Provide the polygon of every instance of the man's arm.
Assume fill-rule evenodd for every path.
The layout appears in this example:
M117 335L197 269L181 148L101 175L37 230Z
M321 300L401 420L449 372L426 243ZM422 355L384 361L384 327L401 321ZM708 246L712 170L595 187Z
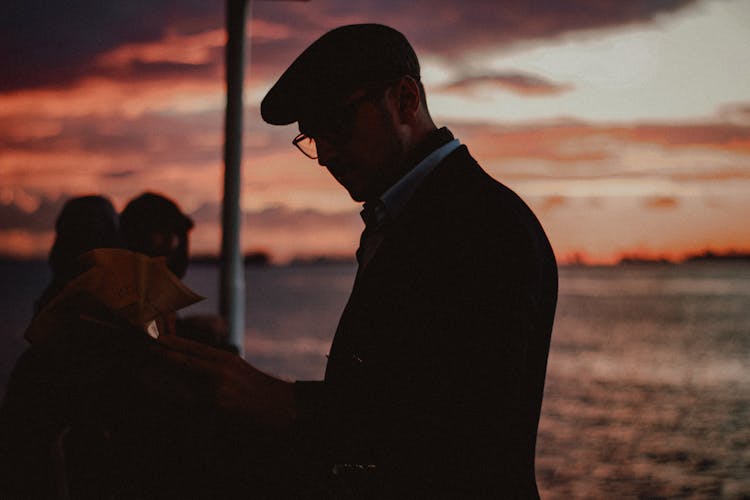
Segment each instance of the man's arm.
M262 372L234 354L195 342L172 336L162 336L158 342L164 348L157 350L159 358L165 362L165 368L171 367L166 376L180 380L167 380L165 387L169 387L173 384L182 385L182 392L196 398L199 388L189 387L190 381L198 379L205 383L209 390L205 404L213 405L227 416L236 419L245 419L254 423L262 428L277 430L289 427L295 419L296 413L293 384Z

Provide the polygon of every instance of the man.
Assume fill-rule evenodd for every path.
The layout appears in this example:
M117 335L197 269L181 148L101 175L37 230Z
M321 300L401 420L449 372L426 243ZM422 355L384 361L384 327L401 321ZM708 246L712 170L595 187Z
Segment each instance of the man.
M193 493L201 484L213 486L223 478L223 468L210 473L213 462L205 457L216 448L217 434L212 428L202 432L181 417L188 412L196 415L200 410L188 404L176 408L139 375L152 357L152 335L163 331L164 317L202 299L184 286L167 268L164 261L118 248L97 248L86 251L80 244L81 256L59 255L75 262L65 262L67 280L33 318L23 337L31 344L15 365L0 412L0 499L97 498L156 498L166 498L161 492L175 492L175 499ZM72 224L81 221L78 209L99 207L105 216L116 212L104 198L75 198L63 213L57 241L67 245L60 250L74 250L67 239L81 229ZM181 421L189 425L191 440L185 440ZM116 226L107 225L103 234L116 235Z
M130 201L120 215L120 230L124 241L129 249L153 257L166 257L169 269L179 278L183 278L186 272L189 260L189 232L194 226L192 219L183 213L173 201L166 197L156 193L146 192Z
M181 210L174 201L160 194L149 192L145 192L129 202L120 215L120 233L127 249L152 257L164 257L169 270L180 279L184 278L189 264L189 233L194 226L193 220ZM218 315L204 314L173 318L172 330L179 336L237 353L238 349L228 341L226 322Z
M40 297L35 301L34 308L35 315L64 288L67 283L81 271L77 258L90 250L98 248L120 248L122 244L118 229L118 215L110 200L106 197L98 195L77 196L67 200L55 222L55 239L49 253L48 263L52 274L52 279Z
M437 129L429 115L416 54L402 34L383 25L348 25L329 32L308 47L290 66L264 98L260 108L265 121L280 126L298 121L300 133L293 142L303 153L328 169L354 200L364 202L365 229L357 255L359 267L354 287L335 334L324 381L288 383L257 371L250 365L183 343L166 340L174 360L211 373L219 405L231 413L245 415L258 426L293 429L310 454L310 460L331 476L324 489L333 496L380 498L538 498L534 472L534 450L557 293L557 273L554 255L539 221L517 195L487 175L446 128Z

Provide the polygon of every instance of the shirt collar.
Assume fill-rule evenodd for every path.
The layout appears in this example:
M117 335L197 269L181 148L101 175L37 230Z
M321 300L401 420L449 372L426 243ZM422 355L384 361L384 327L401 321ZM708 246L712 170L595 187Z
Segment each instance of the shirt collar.
M448 128L441 128L431 135L421 149L423 153L428 153L421 161L374 202L365 203L361 215L367 227L378 227L388 220L394 220L401 212L423 181L435 168L446 157L460 146L459 139L454 139ZM424 148L432 146L432 150L425 151Z

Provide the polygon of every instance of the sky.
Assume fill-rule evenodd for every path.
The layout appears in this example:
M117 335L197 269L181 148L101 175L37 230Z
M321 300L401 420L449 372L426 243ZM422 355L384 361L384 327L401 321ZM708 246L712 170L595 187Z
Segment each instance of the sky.
M536 1L362 0L254 1L248 23L242 187L242 249L268 251L278 263L297 257L353 255L362 227L358 205L319 165L301 155L291 144L297 126L275 127L261 122L259 102L287 66L307 45L332 27L357 22L380 22L401 30L419 54L430 111L438 126L448 126L491 175L516 191L528 202L546 229L559 260L610 263L624 256L679 258L702 251L750 251L750 0L544 0ZM45 257L54 237L54 221L65 200L78 195L104 193L121 210L129 199L147 190L168 195L196 220L191 243L194 253L216 254L220 246L220 208L223 185L224 44L225 2L198 0L71 0L64 2L30 0L5 6L0 21L0 254L21 257Z

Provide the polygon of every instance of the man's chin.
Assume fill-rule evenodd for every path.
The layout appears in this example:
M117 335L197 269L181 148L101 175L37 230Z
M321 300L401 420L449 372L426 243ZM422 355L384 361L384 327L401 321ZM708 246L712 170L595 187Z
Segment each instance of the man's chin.
M367 200L367 197L364 189L360 186L353 185L352 183L346 181L345 179L337 178L337 180L346 190L349 194L352 199L357 202L363 202Z
M362 203L366 201L366 197L361 193L347 188L348 193L349 192L350 196L355 202Z

